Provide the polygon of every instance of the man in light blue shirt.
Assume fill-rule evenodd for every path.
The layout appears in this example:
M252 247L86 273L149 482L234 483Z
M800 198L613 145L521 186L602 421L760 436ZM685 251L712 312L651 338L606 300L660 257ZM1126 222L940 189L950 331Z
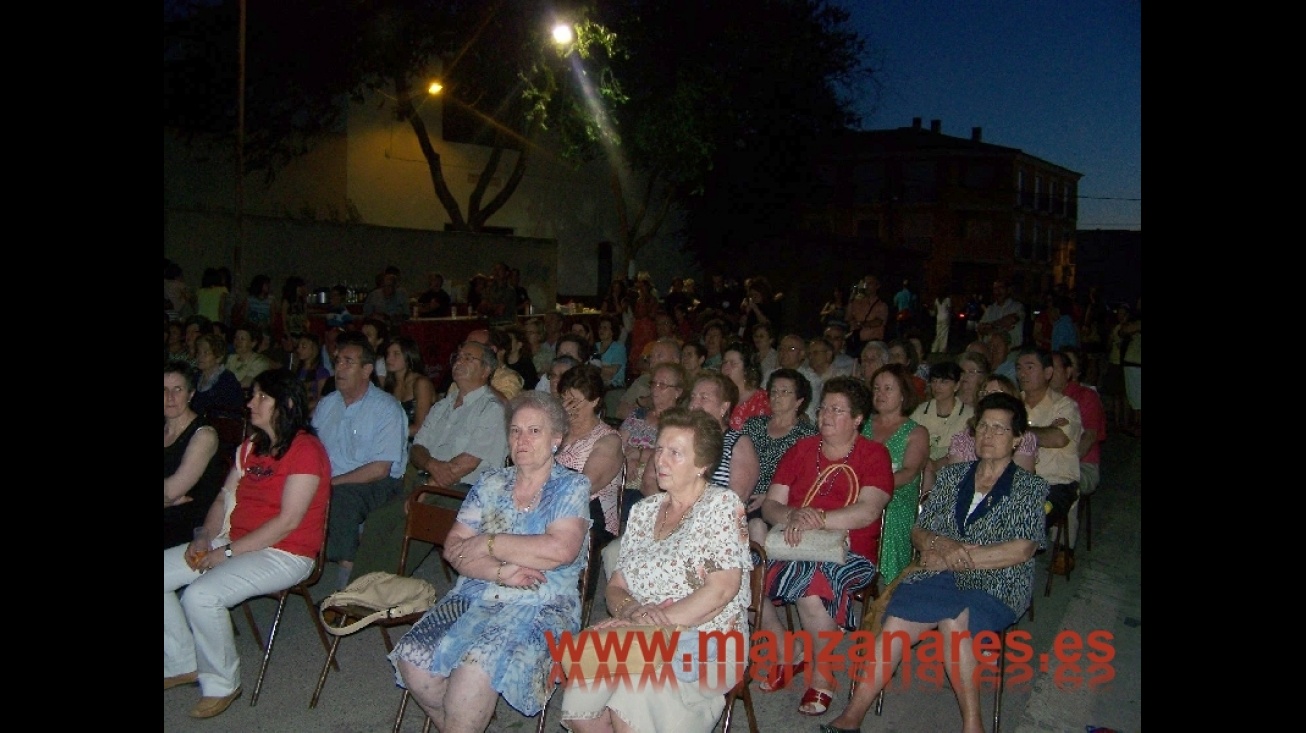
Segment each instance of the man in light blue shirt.
M371 382L376 355L362 334L341 334L336 359L336 391L323 397L315 409L312 422L327 451L332 467L332 489L327 538L327 560L339 562L343 577L347 577L359 545L358 527L372 511L403 493L403 476L407 460L407 418L398 400Z

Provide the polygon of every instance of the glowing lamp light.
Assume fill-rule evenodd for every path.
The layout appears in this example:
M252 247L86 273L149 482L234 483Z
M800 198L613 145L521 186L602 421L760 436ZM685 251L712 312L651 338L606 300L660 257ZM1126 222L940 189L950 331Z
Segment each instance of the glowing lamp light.
M570 44L574 39L574 35L570 25L560 23L555 25L552 31L552 37L555 44L562 45Z
M442 84L438 81L432 81L428 88L428 94L432 95L436 95L440 93L443 88Z

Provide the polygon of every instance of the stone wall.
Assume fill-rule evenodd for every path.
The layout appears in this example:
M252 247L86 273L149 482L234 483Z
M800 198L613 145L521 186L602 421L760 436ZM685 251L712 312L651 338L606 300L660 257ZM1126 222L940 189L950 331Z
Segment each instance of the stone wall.
M414 296L426 288L426 272L441 271L450 293L464 292L468 281L477 272L488 273L497 260L521 270L523 281L537 310L553 306L557 296L559 248L555 240L457 232L435 232L323 221L309 221L246 215L244 221L245 236L239 269L234 262L234 251L239 238L234 217L224 213L165 210L164 255L181 265L187 284L197 289L204 268L226 266L236 272L234 287L242 293L256 274L267 274L272 278L274 293L279 294L284 279L292 274L305 277L311 290L340 283L373 287L375 276L391 264L401 269L403 286Z

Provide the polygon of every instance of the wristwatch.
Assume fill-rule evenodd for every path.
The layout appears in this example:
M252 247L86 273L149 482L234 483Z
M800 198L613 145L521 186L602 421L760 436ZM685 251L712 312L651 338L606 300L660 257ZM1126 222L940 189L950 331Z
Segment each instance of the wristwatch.
M224 554L227 559L233 557L233 553L232 544L228 544L224 549Z

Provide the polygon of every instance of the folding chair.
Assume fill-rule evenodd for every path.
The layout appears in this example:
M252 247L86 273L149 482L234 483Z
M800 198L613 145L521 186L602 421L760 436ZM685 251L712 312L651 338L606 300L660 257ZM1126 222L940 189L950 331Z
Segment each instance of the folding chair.
M407 507L407 517L398 571L398 575L404 575L411 543L415 541L425 542L442 548L448 533L457 521L457 510L423 502L423 496L445 497L462 501L464 493L444 487L424 486L411 494L406 501ZM374 610L353 606L334 606L322 609L323 616L333 615L336 626L343 626L370 614ZM379 628L387 653L393 650L393 643L388 632L389 627L413 624L423 616L423 612L386 619L376 620L373 625ZM310 702L310 708L314 708L318 701L330 669L334 664L338 647L343 637L335 636L329 643L327 660L323 667Z
M592 570L595 554L590 552L577 584L582 600L588 584L589 575ZM536 729L536 733L544 733L548 710L546 702L545 707L540 711ZM549 673L551 677L546 683L552 683L555 688L563 681L553 677L553 669L551 664ZM582 620L581 629L585 628L587 624ZM397 721L394 733L398 733Z
M999 733L1000 729L1002 696L1005 688L1006 638L1019 622L1019 618L1014 622L998 636L999 640L999 646L996 652L998 656L997 665L998 676L994 693L994 704L992 733ZM874 712L876 716L881 716L885 692L882 688L875 702Z
M255 638L264 652L258 676L251 698L250 706L257 704L268 667L273 646L288 597L292 594L297 595L304 599L311 618L317 629L324 650L329 648L327 634L318 615L317 607L311 596L309 588L317 583L322 573L325 560L325 536L323 545L315 558L313 570L304 581L276 593L252 596L241 603L247 620ZM249 601L261 597L277 599L277 606L266 642L260 632L252 611Z
M737 700L743 700L748 721L750 733L758 733L758 727L749 684L751 680L751 657L740 680L726 695L726 700L722 723L722 733L729 733L732 721L734 704ZM751 600L748 608L750 633L756 632L760 627L760 617L763 599L763 588L767 562L765 547L750 540L750 550L761 559L750 571Z

